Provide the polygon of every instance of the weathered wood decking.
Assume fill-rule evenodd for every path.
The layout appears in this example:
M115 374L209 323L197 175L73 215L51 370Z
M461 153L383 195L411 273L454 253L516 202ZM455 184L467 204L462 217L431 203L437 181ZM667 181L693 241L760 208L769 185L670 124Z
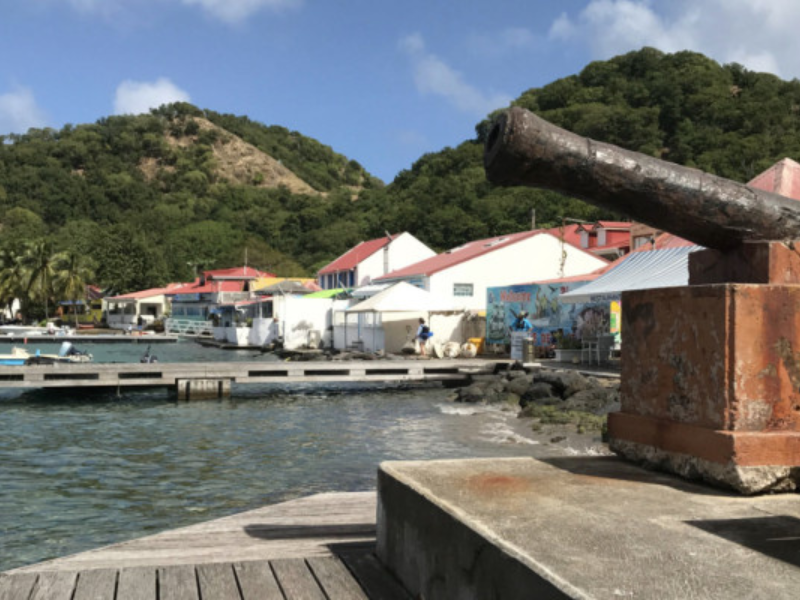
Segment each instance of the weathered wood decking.
M471 372L492 372L498 361L474 359L438 360L411 360L277 362L273 361L141 364L137 363L105 363L37 365L31 366L0 366L0 387L13 388L112 388L160 386L164 387L177 386L180 380L212 380L248 384L311 382L389 382L458 380L467 378Z
M257 598L352 599L380 598L393 599L408 598L406 592L379 563L372 552L375 541L375 492L323 494L271 506L6 572L0 575L0 600L248 600Z

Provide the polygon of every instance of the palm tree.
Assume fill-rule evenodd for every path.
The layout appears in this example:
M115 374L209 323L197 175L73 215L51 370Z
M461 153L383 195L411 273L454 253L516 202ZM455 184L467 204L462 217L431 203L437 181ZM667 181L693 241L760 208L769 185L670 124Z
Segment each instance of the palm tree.
M23 265L27 271L27 292L30 299L36 301L41 301L44 305L45 319L49 318L48 306L53 294L54 260L50 243L46 241L37 241L30 245L22 258Z
M27 299L26 294L27 282L26 271L22 260L22 256L13 250L9 249L4 249L0 251L0 305L4 306L11 310L15 299L19 299L24 308Z
M60 297L71 301L72 305L76 329L78 325L78 317L76 307L78 299L87 302L87 283L93 280L94 273L90 259L74 250L68 250L54 256L54 286Z

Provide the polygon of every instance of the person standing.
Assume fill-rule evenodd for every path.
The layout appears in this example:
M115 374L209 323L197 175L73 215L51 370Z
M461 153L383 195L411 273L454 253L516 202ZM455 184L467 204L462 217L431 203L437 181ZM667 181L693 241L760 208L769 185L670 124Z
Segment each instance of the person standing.
M418 340L420 349L420 353L422 356L426 356L426 345L427 341L431 336L430 328L425 322L424 318L419 318L419 324L418 329L416 335L416 339Z

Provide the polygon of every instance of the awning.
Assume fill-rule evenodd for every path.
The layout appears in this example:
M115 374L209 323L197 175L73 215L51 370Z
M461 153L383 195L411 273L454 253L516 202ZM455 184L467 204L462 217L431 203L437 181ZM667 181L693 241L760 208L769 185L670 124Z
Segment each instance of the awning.
M560 300L565 303L583 303L619 300L623 291L627 291L682 286L688 285L689 274L688 269L688 254L703 248L699 246L686 246L659 250L635 252L628 255L616 266L593 281L573 291L561 295Z

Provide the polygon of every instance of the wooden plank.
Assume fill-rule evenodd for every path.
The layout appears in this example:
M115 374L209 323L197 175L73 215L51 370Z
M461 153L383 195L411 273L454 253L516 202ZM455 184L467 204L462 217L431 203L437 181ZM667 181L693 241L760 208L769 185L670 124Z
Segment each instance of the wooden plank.
M0 577L0 600L27 600L35 583L37 578L35 574L19 574L15 575L8 575Z
M78 572L46 572L41 574L38 580L31 596L31 600L71 600L75 588Z
M378 560L370 548L369 550L362 550L344 551L336 554L353 574L371 600L411 600L411 596L397 580Z
M109 568L121 570L136 567L165 567L175 565L192 565L233 562L246 562L331 555L331 544L360 541L375 541L376 492L346 492L320 494L265 507L205 522L22 568L19 572L70 571Z
M125 568L120 571L119 575L116 600L156 600L157 596L157 580L156 569L152 568Z
M341 562L336 557L313 557L306 560L317 580L328 598L335 598L345 600L369 600L353 576Z
M243 600L283 600L283 595L268 562L264 561L254 562L238 563L233 566L238 580Z
M160 596L160 600L200 600L197 583L197 579L194 566L189 565L172 566L165 567L158 570L158 577Z
M278 559L280 560L269 561L278 582L287 600L327 600L313 575L303 559Z
M198 583L202 600L240 600L240 596L236 578L232 564L227 563L223 564L217 564L199 565L197 569Z
M74 595L72 600L113 600L115 595L117 576L117 571L110 569L84 571L79 573Z

